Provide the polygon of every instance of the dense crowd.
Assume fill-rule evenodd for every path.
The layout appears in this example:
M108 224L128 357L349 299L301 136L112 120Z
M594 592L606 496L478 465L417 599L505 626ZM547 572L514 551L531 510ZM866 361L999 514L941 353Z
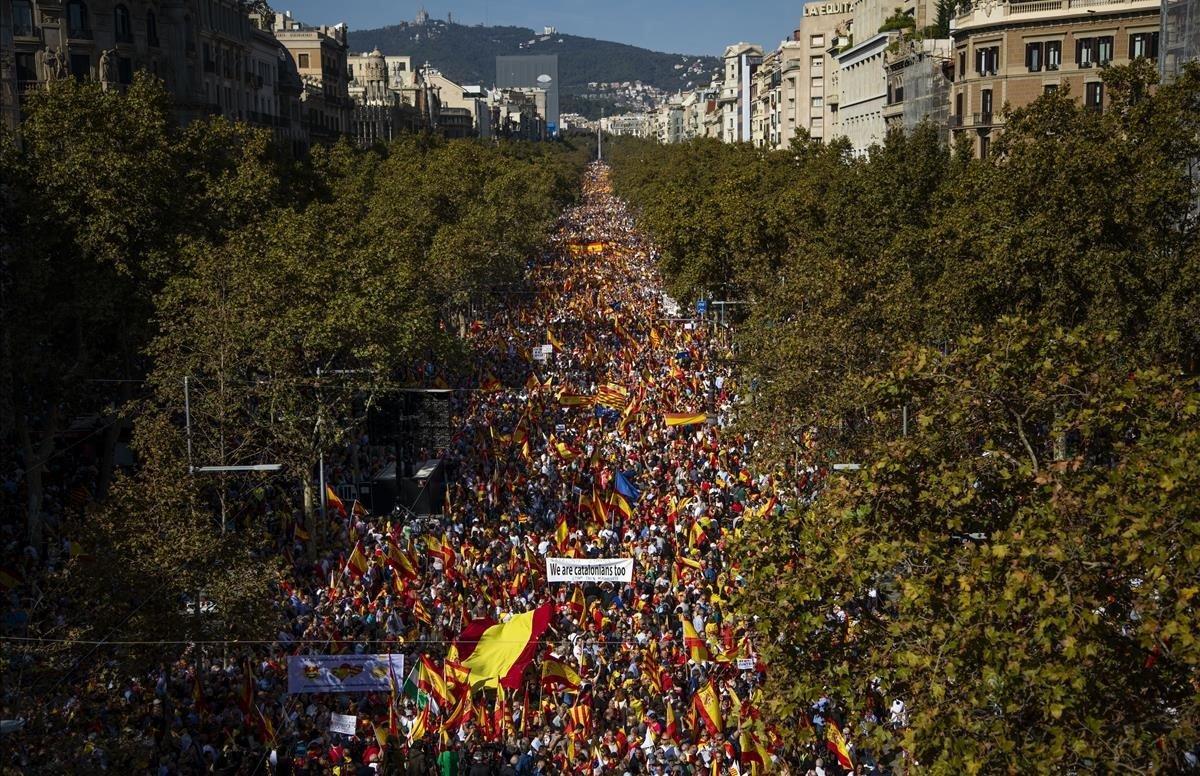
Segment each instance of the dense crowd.
M728 429L737 399L727 334L706 322L671 317L655 271L653 250L611 190L606 167L595 165L586 174L582 203L564 214L556 239L529 266L529 292L507 300L468 328L478 372L455 382L454 435L448 449L428 453L444 459L448 485L440 515L372 514L352 501L330 501L316 561L298 521L284 519L279 547L292 562L280 599L277 642L252 651L195 647L129 681L64 686L27 726L39 734L5 736L5 767L38 770L192 773L632 774L765 772L833 774L874 768L868 753L853 751L853 732L824 699L803 720L772 720L762 711L761 686L771 668L757 659L755 627L729 608L740 576L727 551L730 537L797 495L782 484L798 479L751 473L752 442ZM425 695L405 693L287 695L286 657L295 654L403 653L409 666L425 657L450 679L451 646L466 624L478 618L504 619L551 603L554 615L520 687L501 698L492 690L472 694L472 712L454 721L448 707L432 712ZM635 559L631 583L553 584L545 580L546 556ZM358 438L329 471L331 488L345 492L361 474L390 462L367 438ZM544 686L540 673L547 660L567 668L579 682ZM334 713L356 715L357 736L329 732ZM824 741L846 739L839 751Z

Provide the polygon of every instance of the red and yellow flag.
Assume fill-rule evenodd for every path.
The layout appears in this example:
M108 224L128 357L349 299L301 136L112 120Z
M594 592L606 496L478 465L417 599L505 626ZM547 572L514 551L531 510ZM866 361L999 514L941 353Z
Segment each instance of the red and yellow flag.
M368 561L361 548L361 544L356 543L348 560L344 573L349 575L354 579L360 578L366 573L368 566Z
M711 679L708 683L702 686L693 697L696 711L711 736L722 735L724 728L718 694Z
M685 648L692 660L698 663L708 662L710 657L706 642L698 633L693 625L686 617L681 617L682 622Z
M665 416L665 422L668 427L682 426L702 424L707 421L707 413L667 413Z
M826 745L829 751L834 754L841 767L847 770L853 770L853 762L849 748L845 738L837 725L831 722L827 727L827 734Z
M459 661L470 670L469 682L472 689L479 686L492 687L503 686L513 690L520 687L522 674L533 658L542 635L549 626L553 613L553 605L548 603L528 612L514 616L502 625L486 618L468 623L453 645L451 659Z
M338 513L341 518L346 518L348 514L345 505L333 490L331 486L326 485L325 493L327 509L332 509Z
M568 690L573 691L579 689L582 680L578 672L565 662L552 657L548 657L543 661L541 676L541 682L543 689L548 691L559 690Z

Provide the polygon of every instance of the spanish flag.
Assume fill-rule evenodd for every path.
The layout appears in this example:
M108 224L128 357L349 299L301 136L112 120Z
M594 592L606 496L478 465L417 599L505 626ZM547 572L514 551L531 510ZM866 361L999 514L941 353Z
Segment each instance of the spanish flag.
M444 668L443 675L448 686L452 687L456 690L469 687L470 670L460 662L450 659L444 660Z
M488 373L483 380L481 386L481 390L485 392L495 392L503 390L503 383L492 374Z
M520 687L522 674L534 656L542 635L548 627L553 614L553 605L548 603L528 612L514 616L503 624L487 619L474 620L467 625L454 643L451 659L459 661L470 670L469 683L473 689L481 685L491 688L502 686L513 689Z
M840 766L847 770L853 771L853 761L846 741L841 731L836 724L831 721L827 726L827 736L826 745L829 751L834 754Z
M669 427L703 424L707 421L707 413L667 413L665 416L666 425Z
M368 565L368 561L361 549L361 545L356 542L343 573L348 574L354 579L361 578L366 572Z
M409 742L419 741L425 737L429 731L430 715L430 710L428 705L420 710L418 715L412 724L409 733Z
M331 486L326 485L326 508L335 510L341 518L346 518L348 514L344 504L334 491Z
M663 734L665 738L677 744L680 743L678 722L674 710L673 705L667 701L666 706L665 725Z
M770 754L754 734L745 729L742 729L739 742L741 765L748 767L751 774L764 773L771 762Z
M692 660L698 663L708 662L710 658L706 642L697 632L694 626L685 616L681 618L684 637L684 646L689 655Z
M719 698L711 679L708 683L699 688L693 699L697 713L711 736L721 735L724 729Z
M578 672L564 662L548 656L542 664L541 683L544 690L578 690L581 684L581 678Z
M409 579L417 579L419 575L416 568L407 552L401 550L395 540L389 539L388 544L388 550L386 561L401 577Z
M555 530L555 538L559 549L565 548L569 535L569 529L565 515L560 515L557 520Z
M422 655L420 659L420 665L417 682L418 689L429 694L441 709L450 708L453 699L441 672L436 668L428 656Z

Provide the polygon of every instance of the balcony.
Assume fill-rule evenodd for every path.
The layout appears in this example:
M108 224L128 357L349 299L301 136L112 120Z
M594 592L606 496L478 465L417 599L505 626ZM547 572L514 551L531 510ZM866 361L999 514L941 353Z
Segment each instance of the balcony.
M963 128L963 116L959 115L951 115L948 119L948 126L951 130Z
M973 114L973 118L972 125L978 127L989 127L995 125L993 112L980 112Z
M1022 2L1003 2L992 4L977 2L970 3L956 14L955 30L959 32L972 28L993 26L1015 20L1032 21L1070 16L1078 16L1160 9L1159 0L1026 0Z

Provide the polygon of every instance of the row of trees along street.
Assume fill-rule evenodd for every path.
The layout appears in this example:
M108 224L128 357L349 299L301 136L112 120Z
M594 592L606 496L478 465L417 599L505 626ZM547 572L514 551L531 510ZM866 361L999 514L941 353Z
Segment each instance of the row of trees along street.
M737 551L748 585L739 606L760 618L773 713L794 721L825 696L858 721L871 713L883 720L894 697L907 703L907 727L853 728L859 746L904 753L931 773L1177 771L1200 740L1200 396L1195 379L1200 355L1200 245L1197 241L1200 72L1195 66L1170 85L1157 86L1153 65L1138 62L1104 71L1112 108L1093 112L1062 91L1009 114L987 160L939 142L933 126L891 136L867 158L852 158L846 144L799 140L785 153L700 141L670 147L624 139L609 149L618 193L630 200L660 247L665 278L676 298L745 300L735 334L747 399L738 422L756 436L762 466L778 475L786 512L743 531Z
M193 639L198 624L177 602L202 589L222 615L215 638L270 637L272 597L264 595L278 564L263 517L252 512L256 488L290 488L316 550L320 540L315 475L318 456L343 443L375 396L411 380L426 363L462 364L456 332L469 321L471 306L496 288L520 281L527 258L545 241L562 206L575 195L589 149L563 144L494 144L411 136L379 149L315 148L305 160L283 154L267 132L219 119L175 127L164 90L147 76L122 93L64 80L31 97L20 137L0 137L3 370L0 436L24 475L20 513L22 541L44 557L66 537L92 561L59 565L43 609L58 610L57 638ZM103 423L87 442L102 451L94 488L99 505L82 517L45 516L43 477L63 466L72 451L62 435L73 417L97 413ZM191 462L223 466L282 465L280 472L187 476ZM113 455L120 439L129 439L138 464L122 476ZM184 437L184 378L188 378L193 439ZM38 670L54 670L56 655L41 649Z

